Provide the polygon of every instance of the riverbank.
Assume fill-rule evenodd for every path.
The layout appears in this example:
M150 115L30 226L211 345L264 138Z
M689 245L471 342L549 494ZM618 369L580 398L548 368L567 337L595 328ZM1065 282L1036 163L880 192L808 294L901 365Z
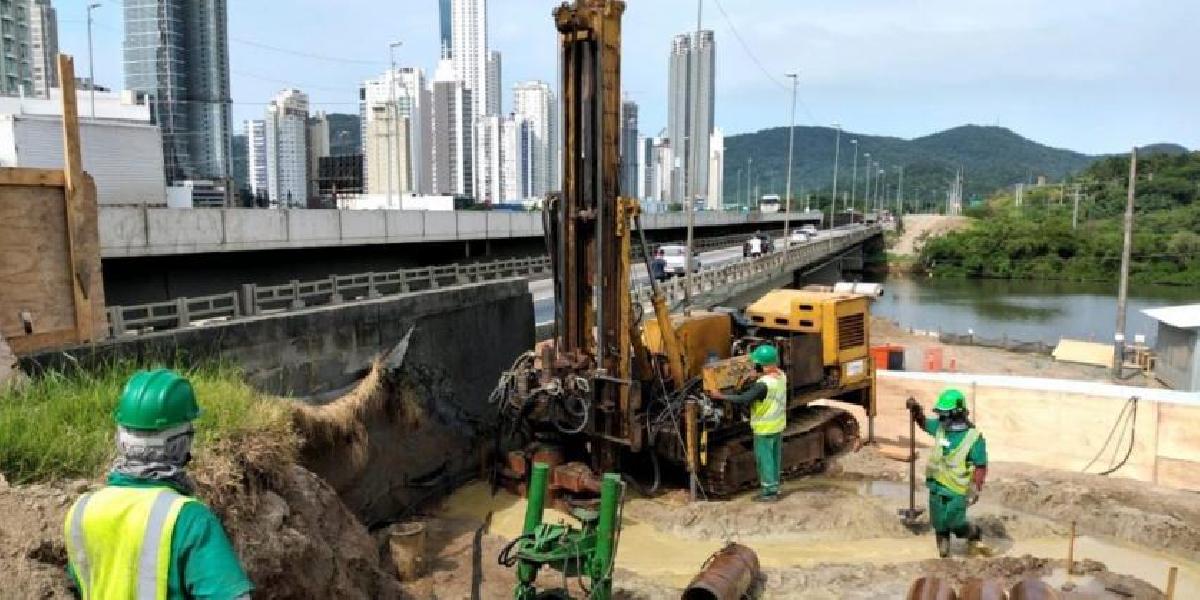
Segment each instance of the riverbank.
M907 370L922 370L922 359L928 350L939 348L943 350L943 365L945 370L965 373L1007 375L1075 380L1107 383L1111 381L1111 372L1102 367L1056 361L1053 357L1040 354L1021 353L976 346L951 345L942 343L935 332L920 333L901 326L887 318L873 317L871 327L871 345L892 344L902 346L905 350L905 365ZM1120 382L1124 385L1158 388L1164 387L1155 380L1140 373L1129 373L1130 379Z

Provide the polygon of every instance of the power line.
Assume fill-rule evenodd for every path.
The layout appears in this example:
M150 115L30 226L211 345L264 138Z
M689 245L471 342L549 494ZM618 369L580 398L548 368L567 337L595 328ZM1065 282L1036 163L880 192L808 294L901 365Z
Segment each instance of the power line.
M230 41L261 49L313 59L340 63L379 66L386 66L385 62L338 57L288 49L233 37L229 37Z

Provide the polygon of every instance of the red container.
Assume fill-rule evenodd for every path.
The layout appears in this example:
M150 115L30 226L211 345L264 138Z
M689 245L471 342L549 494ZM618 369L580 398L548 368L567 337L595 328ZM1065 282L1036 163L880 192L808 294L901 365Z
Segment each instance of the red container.
M925 350L923 363L925 372L939 372L943 371L943 365L944 355L943 348L939 347L932 347Z

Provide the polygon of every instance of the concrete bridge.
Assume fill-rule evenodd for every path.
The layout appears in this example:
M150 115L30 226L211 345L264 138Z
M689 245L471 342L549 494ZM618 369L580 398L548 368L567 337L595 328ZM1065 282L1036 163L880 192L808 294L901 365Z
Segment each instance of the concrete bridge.
M486 259L525 258L545 254L541 213L493 211L397 211L218 209L177 209L126 207L100 207L99 224L105 290L114 303L129 304L164 301L183 296L201 296L222 293L248 283L276 284L373 271L378 272ZM696 212L696 237L708 238L770 230L782 233L784 214ZM660 213L644 215L643 222L651 242L672 242L686 238L686 213ZM792 213L792 224L821 223L821 212Z

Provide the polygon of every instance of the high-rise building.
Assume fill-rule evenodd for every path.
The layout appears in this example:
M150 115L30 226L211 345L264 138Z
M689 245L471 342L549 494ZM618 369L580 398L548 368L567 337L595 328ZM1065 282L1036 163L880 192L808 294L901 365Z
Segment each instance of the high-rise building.
M520 176L521 170L520 166L522 129L527 129L527 123L522 120L518 120L514 115L510 114L501 119L501 196L504 201L516 200L522 198L523 183Z
M288 89L280 92L269 104L266 112L265 121L268 192L272 206L287 208L306 207L308 197L307 143L309 101L306 94L295 89Z
M650 139L644 135L639 135L636 142L637 148L637 168L635 172L635 189L629 194L638 199L643 199L647 197L647 191L649 187L647 179L647 174L649 170L649 157L651 154L651 149Z
M249 185L252 197L258 203L269 199L267 168L266 122L262 120L249 120L245 122L246 128Z
M451 0L451 16L452 58L454 70L458 77L472 93L473 99L472 113L478 115L487 114L488 92L487 88L488 52L487 21L487 0Z
M715 122L715 39L712 31L701 30L698 39L695 33L675 36L672 43L668 78L668 127L667 136L673 149L672 202L681 203L685 197L706 198L712 195L708 187L709 144Z
M451 8L451 0L438 0L439 4L439 19L440 59L449 59L453 57L452 16Z
M547 193L557 188L558 157L557 126L557 111L555 97L548 84L541 81L524 81L514 86L514 115L516 120L527 124L526 131L519 132L520 151L518 168L522 178L522 198L544 198Z
M50 89L58 86L57 58L58 50L58 37L56 11L49 0L30 0L30 61L33 92L36 96L49 97Z
M370 194L388 194L387 164L389 151L393 160L391 191L396 194L405 193L432 194L432 101L423 69L404 67L384 74L376 79L365 81L360 90L360 110L365 172L364 177ZM376 116L390 119L393 114L398 115L394 126L373 126L372 121ZM372 177L371 169L382 169L383 177ZM392 112L385 107L394 100L397 105ZM403 123L405 134L401 137L399 129ZM402 142L407 145L401 150L397 144Z
M620 193L627 197L636 197L638 186L638 106L635 102L626 100L622 103L620 140L621 176L621 184Z
M486 110L485 115L500 115L502 110L501 103L501 83L502 79L501 60L501 56L498 51L492 50L488 55L486 75L486 91L487 95Z
M386 196L389 208L399 208L400 197L415 190L412 184L412 162L410 152L412 145L411 119L398 114L395 106L385 102L371 104L365 134L365 156L370 158L365 168L365 181L368 194Z
M669 139L661 135L652 139L651 143L649 163L652 167L648 175L648 188L647 196L654 201L661 203L670 202L673 196L674 174L677 170L673 163L674 158Z
M503 163L503 141L502 118L498 115L485 115L477 119L475 126L476 137L475 141L476 189L476 198L478 202L486 204L498 204L504 200Z
M316 198L319 192L319 172L320 158L331 156L330 141L330 125L328 117L324 111L319 111L309 118L307 126L307 150L306 165L308 181L308 190L309 198Z
M473 146L474 140L475 106L473 90L457 77L452 62L444 60L439 64L432 86L432 128L433 154L432 185L434 194L474 196L474 159Z
M6 0L0 2L0 37L4 38L0 49L0 96L16 96L32 94L34 90L31 64L30 31L30 6L27 0Z
M225 179L230 176L231 106L226 0L124 0L124 58L125 88L144 93L150 98L163 138L166 175L169 183L200 179Z
M713 132L710 137L708 162L707 205L708 210L723 210L724 161L725 150L723 131L719 128L714 128Z

